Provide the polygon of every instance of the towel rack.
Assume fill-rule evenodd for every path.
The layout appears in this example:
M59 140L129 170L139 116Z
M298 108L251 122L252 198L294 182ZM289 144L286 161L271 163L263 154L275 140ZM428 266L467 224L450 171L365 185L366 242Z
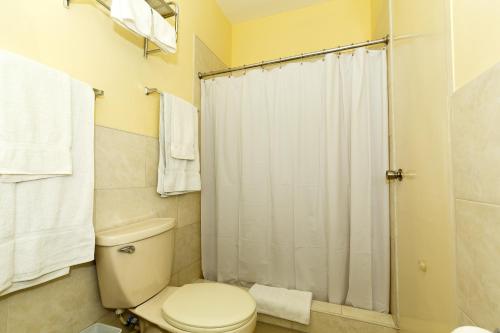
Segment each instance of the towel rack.
M160 91L156 88L151 88L146 86L145 88L144 86L145 95L149 95L155 93L160 94Z
M99 89L93 88L93 89L95 96L95 97L99 97L104 96L104 91Z
M180 10L178 5L175 1L155 0L145 0L151 7L153 9L157 11L164 18L175 17L175 24L176 40L178 39L179 21L179 16ZM150 42L148 38L144 38L144 46L143 44L144 52L143 54L146 59L149 54L160 52L161 50L160 48L154 49L149 49L149 44ZM97 0L95 1L101 5L109 11L111 10L110 5L103 0ZM69 8L71 0L63 0L63 5L67 8Z

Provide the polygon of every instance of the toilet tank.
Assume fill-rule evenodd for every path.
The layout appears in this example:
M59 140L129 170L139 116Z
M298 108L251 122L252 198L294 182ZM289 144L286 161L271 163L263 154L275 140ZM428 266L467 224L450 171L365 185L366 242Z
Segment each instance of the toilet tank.
M132 224L111 229L96 233L96 261L98 281L102 304L107 308L133 308L144 302L155 295L168 285L170 279L173 259L174 245L174 234L175 218L154 218Z

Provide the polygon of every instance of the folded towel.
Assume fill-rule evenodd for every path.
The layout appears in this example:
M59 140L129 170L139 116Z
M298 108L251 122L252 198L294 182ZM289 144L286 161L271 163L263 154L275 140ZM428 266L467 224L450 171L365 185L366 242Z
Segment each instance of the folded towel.
M257 284L254 284L249 291L254 298L257 304L257 312L280 318L298 322L304 324L309 324L310 318L310 311L312 299L312 293L310 292L294 290L290 290L282 288L270 287Z
M143 37L148 38L150 37L152 25L152 8L143 0L113 0L111 7L111 17L118 23L128 29Z
M178 98L172 98L171 119L170 125L171 129L171 157L178 159L194 160L196 156L196 149L197 145L196 138L196 133L198 126L197 110L193 105L182 99Z
M8 247L13 238L14 244L14 252L0 251L0 290L4 294L52 279L67 273L70 266L94 260L94 233L92 221L93 211L94 164L93 141L94 126L93 115L94 94L91 87L76 80L72 80L72 88L73 162L73 175L15 183L15 197L12 197L12 188L4 187L12 184L4 184L0 189L0 217L12 216L11 208L15 206L14 237L8 227L0 227L0 248ZM3 262L14 266L10 274L4 272Z
M158 181L157 192L163 197L201 190L201 186L198 142L198 121L196 111L194 114L194 135L195 151L193 160L177 159L171 156L172 120L173 109L188 102L183 101L179 101L179 98L165 93L161 93L160 114L159 160L158 173Z
M21 56L8 52L0 50L0 182L14 182L45 178L62 175L72 174L71 143L71 78L66 74Z
M152 30L150 38L159 48L166 52L175 53L177 49L176 36L176 32L174 27L168 22L157 12L153 10L152 26Z

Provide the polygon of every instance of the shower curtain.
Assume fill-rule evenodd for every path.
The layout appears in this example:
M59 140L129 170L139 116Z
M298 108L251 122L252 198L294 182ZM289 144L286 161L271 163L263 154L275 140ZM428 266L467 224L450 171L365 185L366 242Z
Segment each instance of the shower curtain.
M270 70L256 69L236 77L220 77L202 81L202 268L206 279L234 283L256 283L287 288L312 291L315 299L388 313L390 280L389 195L384 175L388 165L388 139L386 57L385 50L370 51L358 48L353 54L329 54L324 59L308 62L287 64Z

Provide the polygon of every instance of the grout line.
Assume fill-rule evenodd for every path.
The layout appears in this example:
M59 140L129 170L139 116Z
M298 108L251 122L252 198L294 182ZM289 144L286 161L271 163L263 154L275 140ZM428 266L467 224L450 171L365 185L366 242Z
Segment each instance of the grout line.
M455 200L465 202L477 204L481 205L490 206L496 208L500 208L500 204L496 203L480 201L473 200L461 198L456 197Z

